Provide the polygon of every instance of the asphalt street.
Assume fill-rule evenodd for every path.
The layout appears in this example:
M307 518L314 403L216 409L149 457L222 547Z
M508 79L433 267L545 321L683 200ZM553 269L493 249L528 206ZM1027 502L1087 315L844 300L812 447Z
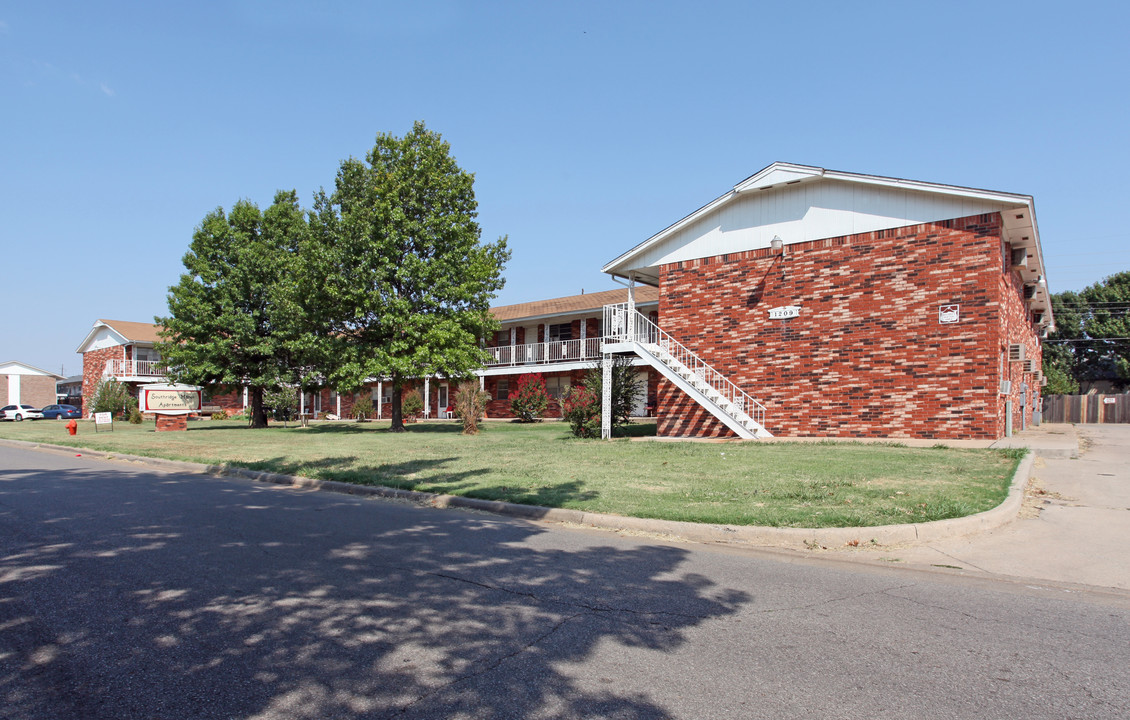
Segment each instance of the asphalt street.
M1130 715L1130 593L996 578L967 577L749 550L666 543L480 514L153 469L69 455L0 447L0 717L13 719L356 718L1124 718Z

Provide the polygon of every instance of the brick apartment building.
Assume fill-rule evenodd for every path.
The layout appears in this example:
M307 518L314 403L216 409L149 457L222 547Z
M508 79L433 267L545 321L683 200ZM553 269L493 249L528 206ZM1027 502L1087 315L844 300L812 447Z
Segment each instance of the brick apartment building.
M775 163L607 264L603 271L657 288L660 326L708 365L764 405L764 430L776 436L996 438L1031 421L1042 386L1040 340L1053 321L1032 197L1027 196ZM659 435L708 436L735 434L715 407L696 402L666 377L658 386ZM623 346L648 356L646 339Z
M552 399L547 415L560 416L559 398L601 360L602 351L630 355L648 389L636 413L657 416L660 436L998 438L1031 422L1041 399L1041 338L1054 322L1031 196L774 163L607 264L604 271L627 282L627 288L492 308L502 328L487 344L491 359L476 374L491 397L487 417L509 417L508 395L524 372L542 372ZM132 384L163 381L165 372L153 350L158 328L150 324L99 320L78 349L84 354L84 396L102 376L114 376ZM302 395L301 412L349 415L356 396L327 389ZM425 398L425 417L446 418L455 383L439 377L413 383ZM391 386L376 379L368 389L379 417L390 417ZM246 405L246 393L214 399L231 412Z

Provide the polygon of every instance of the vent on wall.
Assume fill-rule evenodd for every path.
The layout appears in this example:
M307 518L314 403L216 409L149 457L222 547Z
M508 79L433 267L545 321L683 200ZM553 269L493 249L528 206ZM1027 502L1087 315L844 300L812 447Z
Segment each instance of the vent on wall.
M1028 258L1027 251L1022 248L1012 250L1012 265L1015 267L1019 267L1028 268Z
M1000 387L1000 395L1006 395L1010 394L1011 390L1011 381L1007 380L1002 380Z
M1025 346L1022 344L1016 343L1008 345L1008 358L1010 362L1021 362L1025 360Z
M1037 371L1036 363L1035 359L1027 358L1023 362L1023 371L1029 373L1033 373Z

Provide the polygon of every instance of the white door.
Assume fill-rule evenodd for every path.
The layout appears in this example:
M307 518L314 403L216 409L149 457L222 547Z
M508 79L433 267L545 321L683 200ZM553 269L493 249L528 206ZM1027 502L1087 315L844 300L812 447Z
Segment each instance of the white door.
M638 396L635 404L632 410L632 416L637 417L647 416L647 385L648 375L647 371L641 371L637 373L637 384L642 388L642 392Z
M439 419L447 419L449 416L447 412L447 408L449 404L449 390L447 384L441 384L438 389L437 394L437 411Z

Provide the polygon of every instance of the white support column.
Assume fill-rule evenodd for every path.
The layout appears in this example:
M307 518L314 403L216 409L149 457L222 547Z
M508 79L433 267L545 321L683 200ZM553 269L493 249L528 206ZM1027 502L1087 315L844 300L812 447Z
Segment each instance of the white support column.
M377 386L377 418L380 419L383 417L382 409L383 391L383 383L380 381L378 381Z
M341 397L339 391L336 395L336 408L335 413L341 418Z
M243 389L243 408L246 409L249 404L249 389L246 385Z
M484 391L485 389L485 375L479 375L479 379L480 391Z
M636 314L634 296L634 273L629 273L628 295L627 308L627 328L629 341L636 342Z
M601 438L606 440L611 438L611 425L612 365L612 355L605 353L602 359L602 393L601 416Z
M424 418L427 419L430 413L430 378L424 378L424 406L423 410Z
M300 415L306 413L305 406L305 393L299 387L300 397Z

